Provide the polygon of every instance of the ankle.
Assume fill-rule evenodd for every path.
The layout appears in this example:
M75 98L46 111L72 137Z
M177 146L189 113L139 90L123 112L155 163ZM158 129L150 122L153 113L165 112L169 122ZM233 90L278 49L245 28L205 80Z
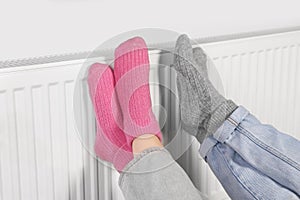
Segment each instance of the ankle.
M132 145L133 153L136 154L140 153L145 150L154 147L163 147L163 146L160 140L156 135L152 134L143 134L133 140Z

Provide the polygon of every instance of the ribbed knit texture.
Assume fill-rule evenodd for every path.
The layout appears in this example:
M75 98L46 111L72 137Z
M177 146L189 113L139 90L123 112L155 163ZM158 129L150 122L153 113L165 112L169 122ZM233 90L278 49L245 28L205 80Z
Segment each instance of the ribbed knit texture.
M91 66L89 70L88 78L88 82L90 95L94 108L97 124L97 131L95 143L94 148L96 153L98 157L113 164L118 171L121 171L127 163L133 159L132 148L127 144L126 140L125 135L121 129L119 128L118 124L122 124L121 115L117 100L116 95L113 95L115 85L113 73L109 66L102 64L96 63ZM114 109L115 116L112 114Z
M202 143L205 138L215 132L222 124L226 119L237 107L233 102L225 99L213 86L209 79L207 69L207 56L200 47L193 49L189 39L186 35L181 35L178 39L176 44L175 51L174 62L173 66L177 72L177 84L180 101L182 126L186 131L193 135Z
M116 88L121 109L122 109L124 131L128 144L131 144L134 138L146 133L155 134L161 140L162 138L159 125L151 109L151 102L149 86L149 74L150 66L147 46L143 39L139 37L135 37L123 43L115 50L114 73L115 78L117 83Z

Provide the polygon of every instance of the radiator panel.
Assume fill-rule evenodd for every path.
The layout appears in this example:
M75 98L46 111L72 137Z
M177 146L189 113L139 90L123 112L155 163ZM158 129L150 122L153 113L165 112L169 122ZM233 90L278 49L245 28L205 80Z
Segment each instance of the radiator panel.
M82 145L82 141L76 131L73 113L73 99L75 82L84 60L75 60L71 61L55 62L45 64L38 64L0 69L0 133L1 137L0 166L0 200L28 200L37 199L62 200L66 199L79 200L88 199L97 200L124 199L117 185L118 173L109 167L97 162ZM205 43L201 44L215 64L222 80L226 97L230 98L246 107L262 121L273 125L280 130L300 139L300 104L300 69L300 31L284 32L246 38ZM195 152L199 148L199 144L194 143L191 147L178 161L188 173L194 183L208 199L223 199L228 198L220 185L208 167ZM165 141L171 140L179 125L178 105L169 91L156 86L151 86L151 93L153 104L163 104L168 115L167 122L163 129ZM80 128L82 132L91 132L95 130L91 104L82 99L79 104L82 115ZM156 79L174 89L175 78L168 68L153 68L151 72L151 80ZM172 60L159 54L151 54L151 63L162 62L167 64ZM85 144L92 146L94 137L87 134L83 139ZM86 92L86 80L81 80L82 92ZM170 147L170 151L174 154L178 154L175 148ZM155 114L160 117L159 110Z

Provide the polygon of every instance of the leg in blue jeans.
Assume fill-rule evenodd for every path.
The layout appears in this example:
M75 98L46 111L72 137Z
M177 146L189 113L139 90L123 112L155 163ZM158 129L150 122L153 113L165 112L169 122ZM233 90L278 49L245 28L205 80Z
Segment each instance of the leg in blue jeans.
M216 175L231 198L236 199L299 199L300 191L300 142L294 138L278 131L273 127L262 124L243 107L239 107L223 124L214 135L206 139L200 148L200 153L208 163L210 167Z

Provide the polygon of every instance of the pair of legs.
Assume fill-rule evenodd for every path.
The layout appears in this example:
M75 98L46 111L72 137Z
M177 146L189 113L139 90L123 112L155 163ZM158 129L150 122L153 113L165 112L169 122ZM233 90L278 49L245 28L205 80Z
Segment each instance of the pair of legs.
M300 176L299 171L300 159L298 154L300 146L299 141L276 130L272 127L263 125L244 108L236 106L234 102L226 99L218 93L208 79L206 64L206 56L200 48L192 49L189 40L186 36L180 36L175 47L176 55L172 66L177 72L177 81L181 110L182 131L186 134L190 134L196 137L201 144L199 153L206 161L232 199L299 199L300 187L298 181ZM158 124L151 110L150 94L148 85L149 65L147 50L139 38L121 45L116 51L116 55L114 73L109 67L95 66L91 68L89 78L90 94L94 105L97 121L97 136L95 146L96 153L101 159L111 162L121 174L119 184L126 199L201 199L201 196L181 167L176 163L168 152L161 145L161 132L157 130ZM95 79L101 71L102 75L99 80ZM117 95L112 91L116 91Z

